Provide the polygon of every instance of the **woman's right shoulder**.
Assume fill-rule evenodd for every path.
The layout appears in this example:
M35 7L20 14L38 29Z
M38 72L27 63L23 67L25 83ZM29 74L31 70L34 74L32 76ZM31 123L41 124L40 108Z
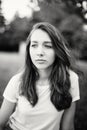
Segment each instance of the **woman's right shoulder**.
M23 72L19 72L21 73L18 73L12 76L10 80L11 81L16 82L20 82L22 77Z
M20 93L20 89L21 79L22 73L17 73L19 74L16 74L11 78L6 87L3 94L4 98L5 98L9 101L14 102L16 102L19 94Z
M18 73L12 76L9 81L8 84L9 85L15 86L19 86L21 82L22 76L23 73L21 72L19 73Z

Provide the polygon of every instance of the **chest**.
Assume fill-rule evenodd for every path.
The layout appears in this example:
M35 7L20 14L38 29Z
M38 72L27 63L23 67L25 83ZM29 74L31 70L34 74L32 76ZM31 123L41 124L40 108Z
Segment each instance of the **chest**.
M37 104L33 107L27 99L23 96L19 96L18 101L17 107L17 111L21 114L25 116L38 115L43 115L41 116L45 115L49 115L53 117L54 116L61 116L61 112L58 112L55 107L52 103L50 99L50 93L49 86L45 86L47 87L38 87L37 91L38 95L38 100Z
M39 90L38 91L38 100L37 104L33 107L27 99L23 96L19 96L17 106L16 108L17 110L20 114L26 116L37 115L41 114L39 115L46 115L44 114L49 115L47 114L51 115L54 114L52 115L56 115L58 112L50 100L50 93L49 89L45 90L41 90L43 91Z
M27 99L23 96L19 96L18 99L18 101L16 109L14 114L13 115L14 118L23 125L27 124L26 125L27 127L31 129L31 128L35 126L35 128L38 126L42 128L43 128L43 125L48 127L50 127L51 123L53 124L52 128L55 124L55 127L57 123L57 126L60 122L63 112L63 111L60 112L56 110L56 109L50 100L50 93L49 89L44 89L44 87L42 91L42 87L40 91L40 89L38 89L38 96L39 98L37 103L33 108Z

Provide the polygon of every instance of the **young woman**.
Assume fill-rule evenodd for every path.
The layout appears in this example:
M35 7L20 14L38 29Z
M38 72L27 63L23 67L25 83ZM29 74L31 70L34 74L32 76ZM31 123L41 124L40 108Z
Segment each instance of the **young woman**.
M14 130L59 130L60 128L63 130L73 130L74 128L74 118L76 101L80 98L79 95L79 91L78 78L77 74L70 69L70 64L68 50L64 39L56 28L50 24L45 22L41 22L33 26L32 30L28 38L27 37L26 58L24 71L12 77L12 78L8 84L3 94L4 98L0 112L0 130L5 130L4 126L7 124L9 130L11 129Z

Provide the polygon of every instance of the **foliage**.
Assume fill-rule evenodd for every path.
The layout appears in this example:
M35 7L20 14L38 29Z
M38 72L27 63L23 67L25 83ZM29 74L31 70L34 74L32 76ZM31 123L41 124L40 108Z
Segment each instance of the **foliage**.
M20 17L16 15L13 21L8 25L7 25L6 29L4 33L0 35L0 50L3 51L18 51L19 50L19 46L20 42L25 40L26 38L28 28L29 20L26 19L28 18L25 18L21 19Z
M67 40L69 44L70 48L75 49L79 53L78 55L79 57L83 55L82 50L83 52L84 48L87 48L87 33L83 28L84 22L81 17L78 16L80 15L76 15L78 14L70 10L73 8L66 9L68 8L67 7L64 3L63 1L61 4L61 2L57 4L54 2L47 4L47 2L43 2L43 4L41 1L40 5L41 9L40 12L36 12L34 13L34 17L35 17L41 20L42 21L46 21L51 23L57 27L62 33ZM87 58L87 53L85 50L86 53L85 54Z
M76 14L82 18L84 22L87 22L87 20L85 18L85 13L87 13L87 10L84 9L83 4L84 1L87 1L87 0L39 0L37 1L42 1L48 4L56 3L57 5L63 3L66 5L67 9L70 13L72 13Z
M28 19L30 18L23 17L25 18L20 18L18 14L16 14L12 22L8 25L6 30L0 38L0 47L3 42L4 48L6 45L6 49L8 45L12 46L14 49L13 45L15 45L19 46L19 45L21 41L25 41L30 31L33 24L38 22L43 21L49 22L56 26L56 28L58 28L67 40L71 49L75 49L76 51L78 50L79 55L78 55L79 57L84 54L81 52L84 52L84 48L87 48L87 32L83 30L84 21L81 16L82 15L77 15L79 14L76 7L76 3L80 3L83 1L79 0L37 0L39 1L40 11L36 12L34 12L32 18ZM85 51L86 52L85 55L87 55L87 52ZM9 49L10 51L10 48Z

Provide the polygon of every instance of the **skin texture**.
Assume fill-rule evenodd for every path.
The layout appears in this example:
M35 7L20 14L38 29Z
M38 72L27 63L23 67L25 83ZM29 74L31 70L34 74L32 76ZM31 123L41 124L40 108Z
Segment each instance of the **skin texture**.
M51 40L49 36L46 32L41 30L42 29L38 29L34 31L31 37L30 51L29 49L30 53L30 56L33 63L37 68L39 70L47 70L53 63L55 59L55 54L54 50L52 46Z
M48 78L49 76L51 71L52 65L55 59L55 54L52 44L51 40L48 34L44 31L40 29L36 29L38 30L35 30L31 36L31 42L29 50L31 59L33 63L36 67L37 68L40 75L40 78L37 82L37 84L43 85L44 84L48 84L49 80L48 82Z

